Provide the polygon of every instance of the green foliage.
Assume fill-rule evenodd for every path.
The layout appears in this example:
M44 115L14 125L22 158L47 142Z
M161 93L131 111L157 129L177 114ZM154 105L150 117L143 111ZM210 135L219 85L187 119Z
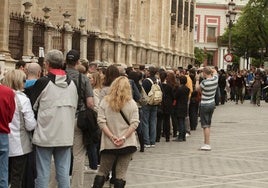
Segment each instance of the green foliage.
M232 48L231 49L232 53L239 57L243 57L248 56L257 59L263 59L262 57L268 57L268 0L249 0L248 4L244 8L241 15L237 21L231 29ZM222 43L228 43L228 38L230 30L226 28L226 32L221 37ZM266 49L266 54L262 54L260 49Z
M194 51L196 62L195 60L195 64L197 64L199 66L203 63L207 56L204 50L200 48L196 47L195 47Z
M257 59L253 58L251 60L251 65L255 66L256 67L261 67L259 66L263 63L259 60L261 59Z

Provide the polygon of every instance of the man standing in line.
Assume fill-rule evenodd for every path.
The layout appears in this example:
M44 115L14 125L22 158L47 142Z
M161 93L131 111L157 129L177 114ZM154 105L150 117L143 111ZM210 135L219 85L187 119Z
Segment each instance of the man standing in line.
M42 72L41 67L38 63L34 62L30 62L32 63L27 63L24 70L26 74L27 78L24 84L24 93L28 96L30 96L30 92L31 88L40 77ZM35 155L35 150L33 146L33 152L31 152L28 156L26 167L25 181L23 184L23 188L34 188L34 182L36 175Z
M9 141L8 134L10 133L9 124L12 120L15 109L15 101L14 96L15 98L14 92L9 88L5 86L1 85L1 82L0 84L0 187L3 188L8 188L8 165L9 145ZM1 73L1 67L0 69L0 75Z
M35 181L35 188L47 188L49 183L51 159L53 154L56 171L56 177L59 188L65 188L70 187L70 180L69 175L71 156L71 146L73 145L73 141L76 107L77 109L78 96L76 86L74 82L68 78L64 70L62 70L64 59L62 52L58 50L51 50L46 54L45 61L45 65L48 72L47 76L38 79L32 88L30 95L34 110L37 111L37 126L34 132L33 138L33 142L36 146L36 161L37 177Z
M71 50L67 53L66 58L66 70L67 74L76 84L76 85L81 92L81 96L79 96L79 102L78 100L79 105L79 109L76 110L78 111L82 111L86 109L87 108L92 108L93 110L94 104L93 95L93 90L90 83L88 78L83 74L79 74L78 70L76 70L76 66L80 63L79 61L80 57L79 52L75 50ZM86 153L86 148L83 142L83 132L77 127L77 123L75 121L74 133L73 156L73 161L72 180L71 187L76 188L83 188L84 174L84 168ZM81 80L81 83L79 83L79 80ZM81 76L81 78L78 77Z
M157 114L157 105L151 105L147 104L142 106L142 112L143 114L141 119L141 123L144 140L144 147L146 148L155 147L156 137ZM149 74L148 78L144 79L142 83L142 86L147 94L150 92L152 85L151 81L155 84L157 81L156 76L157 70L155 67L151 66L148 70ZM151 79L151 80L152 81L148 80Z
M210 133L211 121L212 117L215 107L215 95L218 85L218 76L217 71L213 68L208 67L204 67L202 70L204 79L202 80L200 84L199 83L199 75L197 75L196 80L196 90L200 89L202 93L200 107L200 111L201 127L203 128L204 138L204 144L205 145L201 146L200 150L204 150L209 151L211 150L210 141Z

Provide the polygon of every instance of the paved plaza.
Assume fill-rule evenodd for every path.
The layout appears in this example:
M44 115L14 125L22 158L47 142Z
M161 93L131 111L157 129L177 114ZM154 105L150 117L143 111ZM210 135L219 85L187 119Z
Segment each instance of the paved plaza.
M245 103L236 105L233 101L217 107L214 113L211 134L211 141L212 151L202 151L198 150L202 143L203 139L203 133L199 123L197 131L192 131L186 142L165 142L164 138L153 148L146 149L144 153L136 152L128 170L126 188L193 188L197 187L212 188L268 188L268 103L261 101L261 107L254 106L247 101ZM92 184L95 175L91 173L85 173L85 188Z

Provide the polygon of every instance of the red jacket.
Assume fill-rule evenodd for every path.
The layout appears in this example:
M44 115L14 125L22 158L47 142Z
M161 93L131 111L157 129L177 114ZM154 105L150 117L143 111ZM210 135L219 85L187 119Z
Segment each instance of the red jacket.
M12 120L15 109L15 101L14 97L15 95L12 89L2 85L0 85L0 133L6 133L6 134L10 133L9 124Z

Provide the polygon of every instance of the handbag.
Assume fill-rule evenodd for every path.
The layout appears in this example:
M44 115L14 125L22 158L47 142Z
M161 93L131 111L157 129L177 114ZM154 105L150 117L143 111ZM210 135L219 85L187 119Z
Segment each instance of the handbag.
M97 123L97 114L93 109L89 108L86 107L85 109L81 110L82 105L84 102L83 98L82 100L81 88L82 78L81 73L79 73L78 88L78 99L79 97L78 107L77 107L79 111L78 110L77 117L77 127L83 131L90 130L92 130L93 127L96 127Z
M88 124L89 119L88 116L88 108L84 109L86 110L81 110L81 108L83 101L81 97L82 96L81 93L81 79L82 81L81 77L82 77L80 72L79 74L78 87L77 92L78 90L78 105L77 109L78 107L77 118L77 127L83 131L87 130L89 125Z

